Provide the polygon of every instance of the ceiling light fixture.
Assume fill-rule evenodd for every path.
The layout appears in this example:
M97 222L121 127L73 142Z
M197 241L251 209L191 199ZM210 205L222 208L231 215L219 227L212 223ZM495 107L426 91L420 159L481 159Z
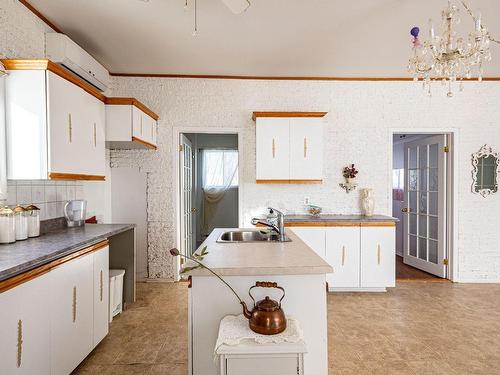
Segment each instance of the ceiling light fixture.
M408 68L409 72L413 75L415 81L423 80L424 89L431 95L431 81L441 80L443 85L448 84L447 97L453 97L452 87L458 80L461 92L463 89L463 80L472 78L473 71L477 70L478 81L482 81L484 63L491 61L490 42L500 43L500 41L493 38L482 22L480 13L474 14L469 7L463 0L459 1L476 25L474 31L470 32L466 40L458 35L455 29L460 22L459 8L448 0L448 7L442 11L443 31L441 36L437 36L431 19L429 23L429 39L421 43L419 37L420 27L413 27L410 32L413 46Z

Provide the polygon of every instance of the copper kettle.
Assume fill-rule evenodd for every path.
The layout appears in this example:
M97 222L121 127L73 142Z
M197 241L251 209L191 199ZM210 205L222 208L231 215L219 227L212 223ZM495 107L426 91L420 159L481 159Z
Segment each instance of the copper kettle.
M285 292L283 288L279 286L276 282L261 282L257 281L256 284L249 289L249 294L254 304L252 311L249 311L245 302L241 301L244 316L249 320L249 326L251 330L257 333L267 335L273 335L283 332L286 328L286 319L285 314L281 306L281 302L285 296ZM257 287L268 288L276 288L281 290L284 293L279 301L271 300L268 295L262 300L255 302L255 300L251 293L252 289Z

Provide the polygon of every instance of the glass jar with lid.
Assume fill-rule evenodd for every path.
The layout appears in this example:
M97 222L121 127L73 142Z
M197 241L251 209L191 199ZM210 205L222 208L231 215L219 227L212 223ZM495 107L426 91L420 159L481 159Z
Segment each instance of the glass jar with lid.
M25 208L19 205L18 205L13 209L15 221L15 226L16 240L24 240L28 238L28 218L27 213Z
M8 243L12 243L16 241L15 224L14 211L7 206L0 208L0 243L4 244Z
M40 209L36 206L32 204L25 208L27 213L28 221L28 237L38 237L40 234Z

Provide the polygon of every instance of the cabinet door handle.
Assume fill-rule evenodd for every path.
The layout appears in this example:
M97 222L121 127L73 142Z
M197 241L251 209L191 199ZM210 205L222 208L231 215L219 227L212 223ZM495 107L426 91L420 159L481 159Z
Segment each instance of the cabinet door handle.
M304 157L305 159L307 156L308 145L307 144L307 139L305 136L303 144L304 151L303 149Z
M96 147L96 124L94 121L93 128L93 133L94 147Z
M73 288L73 292L72 311L72 320L74 324L76 322L77 312L77 288L75 285Z
M101 269L100 274L100 300L102 303L103 299L103 272Z
M377 249L377 262L379 266L381 262L381 249L380 244L378 244Z
M276 153L276 143L274 137L272 140L272 157L274 160Z
M22 352L23 346L22 348L23 342L23 331L22 320L18 320L17 335L17 368L20 368L22 364Z
M68 116L68 131L69 139L69 143L72 143L72 117L71 112Z
M344 245L342 248L342 256L341 265L344 266L345 264L346 250Z

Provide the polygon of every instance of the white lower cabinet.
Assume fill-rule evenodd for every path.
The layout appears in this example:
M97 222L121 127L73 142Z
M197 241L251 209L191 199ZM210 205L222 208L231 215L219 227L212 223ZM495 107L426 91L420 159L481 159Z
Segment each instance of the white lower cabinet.
M293 227L289 228L303 241L332 266L334 272L326 275L329 291L383 291L388 287L395 287L395 226L360 226L305 227Z
M93 347L97 346L100 341L108 334L109 310L109 247L107 246L94 253L93 274L93 315L94 319L93 324Z
M36 374L45 375L50 374L50 327L48 323L50 319L50 307L49 303L50 283L49 274L45 274L0 294L0 373L12 375L29 375Z
M326 261L334 268L334 273L326 275L329 288L357 288L360 284L360 227L328 227L326 230Z
M51 330L51 349L52 375L66 375L72 372L84 358L89 354L93 347L93 254L92 253L66 263L51 271L51 296L50 300L51 312L50 326Z
M363 227L361 230L361 279L360 284L362 288L367 287L382 288L395 286L395 232L394 227Z
M301 363L298 355L277 355L273 357L267 356L255 356L250 358L240 357L226 359L226 366L225 371L220 374L222 375L253 375L257 373L260 375L302 375L303 373L299 367Z

